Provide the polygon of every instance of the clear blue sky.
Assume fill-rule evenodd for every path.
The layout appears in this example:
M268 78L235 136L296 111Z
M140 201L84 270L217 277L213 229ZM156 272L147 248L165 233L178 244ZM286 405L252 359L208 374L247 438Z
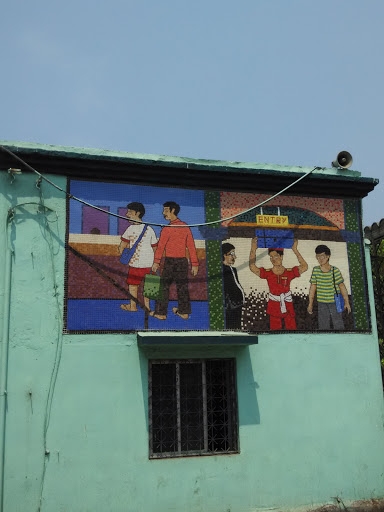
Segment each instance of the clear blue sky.
M68 0L60 2L13 0L3 4L0 25L0 41L2 50L0 139L211 159L310 166L328 166L340 150L350 150L354 159L353 168L364 176L382 178L384 48L384 0L240 0L236 2L224 0ZM364 202L364 224L370 224L384 217L383 180Z

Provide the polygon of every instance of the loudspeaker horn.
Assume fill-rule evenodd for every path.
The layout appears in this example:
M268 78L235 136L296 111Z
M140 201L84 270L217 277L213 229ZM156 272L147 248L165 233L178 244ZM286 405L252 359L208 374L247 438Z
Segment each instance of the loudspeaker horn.
M342 151L338 153L336 160L333 161L332 164L333 167L345 169L349 168L352 164L353 161L352 156L348 151Z

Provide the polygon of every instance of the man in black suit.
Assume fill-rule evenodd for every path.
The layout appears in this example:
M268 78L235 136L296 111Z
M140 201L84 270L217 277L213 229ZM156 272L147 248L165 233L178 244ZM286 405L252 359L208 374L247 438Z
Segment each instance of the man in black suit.
M237 271L234 265L236 259L235 248L232 244L227 242L222 244L223 279L224 289L225 324L226 329L241 329L241 323L242 307L245 299L243 289L239 281Z

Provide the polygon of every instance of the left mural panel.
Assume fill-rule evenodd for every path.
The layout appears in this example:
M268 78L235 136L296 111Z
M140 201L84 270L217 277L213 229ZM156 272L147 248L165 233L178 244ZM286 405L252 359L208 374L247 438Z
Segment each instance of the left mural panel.
M69 200L67 258L66 302L65 323L67 332L115 332L145 330L209 330L209 316L205 242L198 228L185 228L181 225L205 223L204 191L142 186L90 181L70 180L69 192L100 208L96 210L73 200ZM144 290L145 275L162 274L161 289L161 300L153 300L154 294ZM140 220L164 225L181 224L180 228L172 229L140 224ZM123 263L122 253L126 253L137 242L134 253L128 263ZM109 215L103 211L123 216L126 220ZM162 258L164 251L170 254L170 258Z

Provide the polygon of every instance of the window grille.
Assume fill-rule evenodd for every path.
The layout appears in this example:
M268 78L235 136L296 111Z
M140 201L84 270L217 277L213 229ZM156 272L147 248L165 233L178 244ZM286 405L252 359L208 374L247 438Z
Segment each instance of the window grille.
M149 438L150 458L160 458L199 455L211 455L238 452L238 424L235 359L192 359L190 360L154 360L149 362Z

